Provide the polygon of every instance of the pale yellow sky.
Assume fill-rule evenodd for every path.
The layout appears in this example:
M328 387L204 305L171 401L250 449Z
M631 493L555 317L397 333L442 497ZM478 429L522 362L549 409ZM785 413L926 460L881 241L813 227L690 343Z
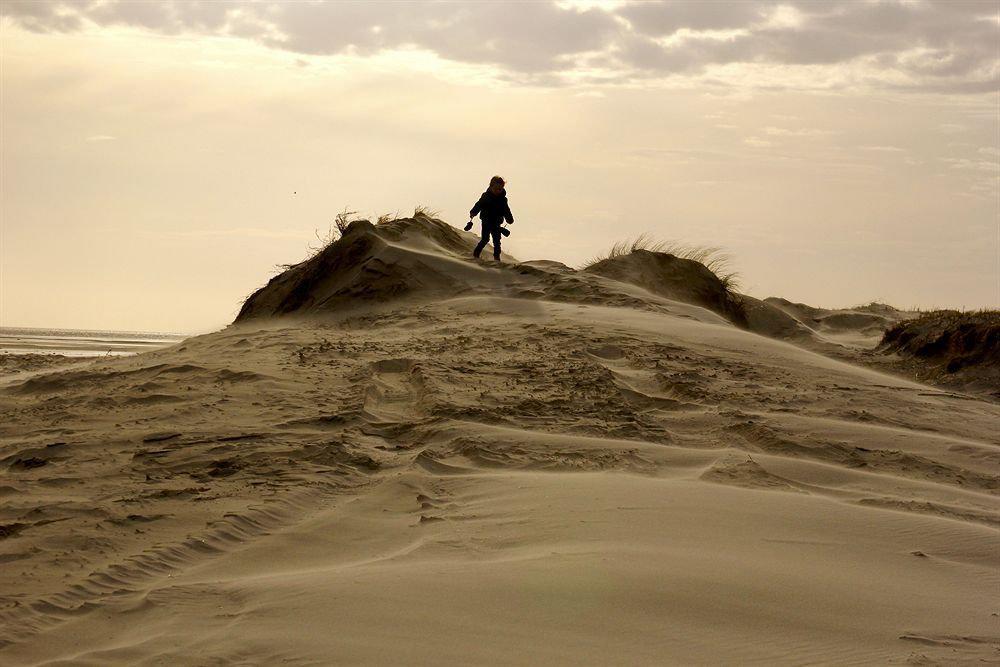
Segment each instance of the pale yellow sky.
M506 249L521 259L550 258L576 266L616 241L642 233L728 249L748 293L835 307L877 300L903 307L1000 307L1000 147L997 82L1000 58L995 3L833 3L805 5L766 3L639 5L612 3L583 12L579 6L499 5L340 4L110 3L4 3L0 44L0 196L0 325L194 332L210 330L230 322L244 297L274 274L277 264L298 261L344 207L373 215L427 205L459 227L493 172L505 175L516 223Z

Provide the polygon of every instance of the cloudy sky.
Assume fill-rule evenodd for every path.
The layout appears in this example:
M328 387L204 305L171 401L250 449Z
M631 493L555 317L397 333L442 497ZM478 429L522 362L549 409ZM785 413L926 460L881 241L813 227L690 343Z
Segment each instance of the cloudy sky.
M656 237L725 247L748 293L838 308L878 299L902 307L997 307L1000 303L1000 3L988 2L495 2L53 2L0 2L0 325L196 332L228 324L244 297L274 274L277 264L298 261L344 207L372 216L426 205L459 227L492 173L505 175L516 222L507 250L521 259L551 258L576 266L618 240L646 232Z

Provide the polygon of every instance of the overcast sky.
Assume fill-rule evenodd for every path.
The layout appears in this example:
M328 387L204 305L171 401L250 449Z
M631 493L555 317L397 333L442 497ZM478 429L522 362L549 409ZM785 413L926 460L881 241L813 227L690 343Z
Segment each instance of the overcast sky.
M344 207L372 216L426 205L458 227L493 173L505 175L516 223L504 248L520 259L549 258L577 266L615 241L641 234L728 249L746 292L837 308L877 300L903 307L1000 307L1000 3L988 2L558 2L554 3L282 2L4 2L0 3L0 325L197 332L231 322L243 298L273 275L278 264L298 261Z

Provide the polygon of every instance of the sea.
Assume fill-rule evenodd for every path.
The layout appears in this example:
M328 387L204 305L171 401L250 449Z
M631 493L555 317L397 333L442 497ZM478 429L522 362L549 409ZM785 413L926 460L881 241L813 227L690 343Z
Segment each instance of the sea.
M0 327L0 354L56 354L77 357L83 357L113 355L127 355L171 345L187 338L190 334L149 332L13 327Z

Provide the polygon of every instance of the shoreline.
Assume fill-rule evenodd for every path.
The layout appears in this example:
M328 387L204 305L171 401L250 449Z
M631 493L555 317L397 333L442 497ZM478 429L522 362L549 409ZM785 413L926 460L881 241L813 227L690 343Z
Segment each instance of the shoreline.
M0 355L57 355L80 358L125 355L161 348L180 342L190 336L186 334L151 332L127 332L123 331L16 327L0 327Z

